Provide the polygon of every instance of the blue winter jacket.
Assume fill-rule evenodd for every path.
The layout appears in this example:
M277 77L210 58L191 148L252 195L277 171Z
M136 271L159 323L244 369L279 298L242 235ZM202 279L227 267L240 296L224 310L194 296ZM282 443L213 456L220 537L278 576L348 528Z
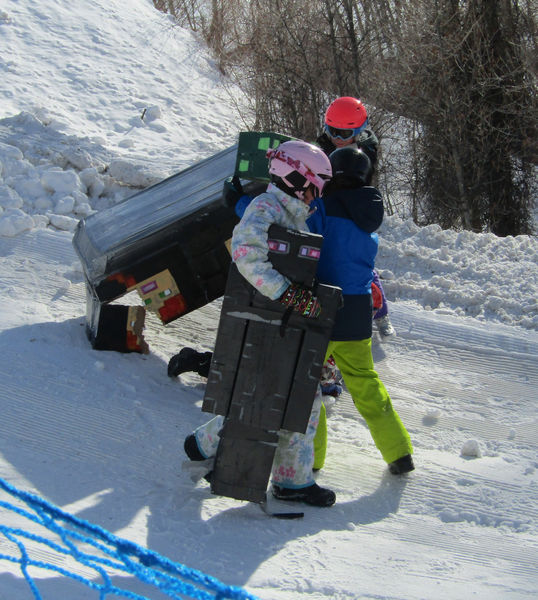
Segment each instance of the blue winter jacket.
M371 287L375 259L378 247L378 236L374 232L381 224L383 217L383 202L379 191L372 186L352 189L330 191L321 199L317 199L310 205L317 210L306 221L311 232L321 234L324 239L317 273L319 282L342 287L344 304L338 312L331 339L341 341L366 339L372 336L372 310Z

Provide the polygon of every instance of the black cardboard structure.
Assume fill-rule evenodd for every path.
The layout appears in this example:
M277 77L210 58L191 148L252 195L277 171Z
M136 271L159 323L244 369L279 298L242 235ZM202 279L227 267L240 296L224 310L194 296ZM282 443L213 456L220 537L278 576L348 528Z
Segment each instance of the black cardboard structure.
M87 292L87 333L94 349L145 352L147 348L142 336L144 313L138 311L136 328L128 314L109 303L136 289L147 308L154 311L163 323L167 323L222 296L231 259L227 246L238 219L232 207L226 205L222 198L223 180L235 171L236 145L132 196L115 206L90 216L79 223L72 242L83 266ZM245 192L255 194L261 192L264 184L246 181Z
M269 300L246 281L233 263L230 268L202 410L226 416L211 481L212 493L258 502L264 499L274 454L278 440L277 432L282 429L304 433L308 423L336 313L341 304L341 289L324 285L317 286L316 293L323 309L318 319L308 319L295 312L289 313L280 302ZM270 259L274 266L292 280L310 287L313 283L322 242L322 236L272 226L269 231Z
M229 267L231 261L227 246L238 219L232 206L228 206L221 197L224 179L236 173L242 179L245 193L255 196L264 190L269 179L265 152L290 138L281 134L269 132L240 132L237 144L133 195L117 205L80 221L73 238L73 244L82 264L86 282L86 331L94 349L145 353L148 349L142 335L145 311L109 304L135 289L140 294L146 308L155 312L164 324L202 306L223 295Z

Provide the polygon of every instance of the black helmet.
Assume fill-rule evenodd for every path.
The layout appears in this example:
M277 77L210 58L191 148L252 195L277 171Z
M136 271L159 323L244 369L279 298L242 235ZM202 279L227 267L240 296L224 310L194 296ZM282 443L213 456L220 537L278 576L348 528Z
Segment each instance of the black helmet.
M369 185L372 175L372 164L368 156L362 150L350 145L334 150L329 156L332 168L333 176L333 182L353 186L358 186Z

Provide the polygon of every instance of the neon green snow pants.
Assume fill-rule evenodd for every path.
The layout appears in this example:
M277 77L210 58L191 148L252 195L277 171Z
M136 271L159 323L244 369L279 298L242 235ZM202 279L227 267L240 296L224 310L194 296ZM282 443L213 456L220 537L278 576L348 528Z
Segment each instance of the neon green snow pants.
M357 409L368 425L372 438L387 464L413 451L412 444L408 433L393 407L388 393L375 370L371 349L371 338L357 341L329 341L326 357L332 355ZM322 467L325 459L327 436L326 411L323 405L320 416L318 428L314 442L315 455L314 468L318 469Z

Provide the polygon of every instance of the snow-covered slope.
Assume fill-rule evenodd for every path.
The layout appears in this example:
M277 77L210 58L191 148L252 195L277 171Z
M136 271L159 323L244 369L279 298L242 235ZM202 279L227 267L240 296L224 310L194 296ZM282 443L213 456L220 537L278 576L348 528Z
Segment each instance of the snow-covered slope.
M520 328L440 314L403 302L391 302L392 318L399 335L387 344L374 339L375 362L414 441L417 470L406 478L390 476L346 392L330 410L328 461L317 480L337 491L337 504L331 509L307 508L302 522L271 520L256 506L211 495L205 482L195 486L182 468L184 436L209 417L200 411L204 383L193 373L171 381L166 375L167 358L182 344L211 349L218 319L218 301L165 327L149 316L146 335L153 352L147 356L92 351L84 334L84 286L68 233L38 230L1 242L2 306L0 316L1 377L0 476L20 488L32 490L82 518L230 583L242 585L265 600L384 598L532 598L536 591L536 405L538 340L535 333ZM24 581L0 574L0 588L19 593L0 598L23 598ZM39 582L42 593L59 597L69 582L48 578ZM77 598L93 598L90 592L77 591Z
M0 15L0 33L5 53L1 64L3 98L0 117L12 116L24 111L30 112L50 129L90 140L122 155L161 170L178 170L189 164L192 156L207 155L232 143L238 128L229 106L230 100L219 81L218 73L208 53L189 31L176 27L168 16L156 11L151 0L110 1L36 2L5 0Z
M242 122L230 106L235 91L232 85L224 86L206 49L187 31L173 25L169 17L155 10L151 0L81 2L61 3L48 0L38 3L7 0L0 11L0 40L6 52L0 64L2 102L0 106L0 235L13 236L25 230L50 225L58 229L72 231L78 219L121 200L138 188L145 187L235 143Z
M110 531L231 584L241 585L264 600L439 599L470 598L522 600L537 594L537 413L538 365L537 300L538 279L537 240L529 237L506 238L421 228L392 216L382 225L379 261L397 335L384 344L374 335L374 361L415 444L416 471L401 479L390 475L346 391L330 409L328 460L317 480L337 491L337 504L329 509L307 508L301 521L270 520L257 506L211 495L206 483L193 484L183 468L183 437L209 417L200 410L205 382L191 373L172 381L166 375L167 359L183 345L212 348L218 322L219 300L164 327L149 313L145 336L151 347L149 356L92 351L84 332L85 294L81 267L71 244L72 228L81 215L105 208L142 186L234 143L240 124L205 51L188 32L171 28L168 18L153 10L150 0L71 2L68 9L53 0L6 0L0 11L0 37L9 51L0 62L2 104L0 129L0 477ZM65 578L39 571L35 576L43 598L94 599L97 593ZM34 597L17 566L0 560L0 600L24 600ZM0 523L19 523L11 512L0 510ZM13 547L0 535L0 555ZM141 591L129 577L121 584ZM154 119L139 118L145 107Z

